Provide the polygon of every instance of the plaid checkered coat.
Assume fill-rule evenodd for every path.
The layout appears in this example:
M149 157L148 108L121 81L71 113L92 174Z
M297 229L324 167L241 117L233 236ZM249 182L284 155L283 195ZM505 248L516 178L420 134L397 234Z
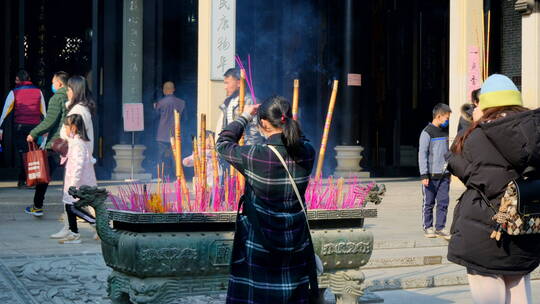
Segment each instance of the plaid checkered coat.
M314 253L307 234L306 219L283 166L274 153L264 145L251 145L239 146L238 142L241 137L248 122L247 117L241 116L222 130L216 146L219 155L245 176L246 186L243 198L243 210L237 219L227 298L227 303L309 303L309 272L314 269L313 260ZM305 192L313 166L315 153L313 147L305 141L302 154L294 162L287 152L280 133L268 138L267 145L273 145L283 156L302 196ZM259 223L252 223L253 219Z

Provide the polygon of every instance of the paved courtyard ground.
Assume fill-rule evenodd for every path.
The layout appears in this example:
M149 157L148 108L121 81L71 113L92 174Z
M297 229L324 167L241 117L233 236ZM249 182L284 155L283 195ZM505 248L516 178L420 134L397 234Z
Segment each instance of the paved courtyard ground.
M110 271L104 264L101 254L100 242L92 239L93 231L87 224L80 224L83 243L75 245L61 245L47 237L61 228L62 224L59 220L62 210L60 183L55 182L47 192L44 217L37 218L24 214L23 209L32 202L33 190L17 189L14 183L0 183L0 304L52 303L56 304L87 303L109 303L106 293L106 280ZM378 206L379 218L366 220L366 226L375 236L375 249L369 264L365 266L366 287L384 300L384 303L472 303L468 289L464 269L446 261L446 242L439 239L424 239L421 227L421 199L420 184L417 179L380 179L376 181L386 185L387 193L382 204ZM178 303L223 303L223 295L218 296L178 299ZM451 192L450 216L462 188L454 186ZM540 303L540 281L533 280L534 303ZM106 181L99 184L112 190L120 183ZM535 272L532 278L540 278L540 274Z

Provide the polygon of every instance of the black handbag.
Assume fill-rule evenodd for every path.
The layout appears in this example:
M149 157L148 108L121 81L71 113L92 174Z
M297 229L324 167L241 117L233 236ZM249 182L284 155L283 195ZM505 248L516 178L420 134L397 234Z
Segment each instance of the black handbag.
M516 186L517 196L517 210L520 215L525 216L533 216L540 217L540 179L534 178L529 178L525 179L518 179L514 181Z

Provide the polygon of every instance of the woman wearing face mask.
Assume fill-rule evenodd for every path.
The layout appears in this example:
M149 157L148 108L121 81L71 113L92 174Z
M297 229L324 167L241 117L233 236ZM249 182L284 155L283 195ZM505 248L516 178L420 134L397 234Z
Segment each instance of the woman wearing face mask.
M290 103L282 97L271 97L259 106L246 106L244 112L241 116L224 128L219 137L216 148L221 157L229 163L245 177L245 193L240 202L244 209L237 219L231 263L231 271L228 288L227 303L308 303L309 298L318 298L318 292L314 251L299 196L302 200L308 184L314 161L315 152L313 148L303 137L298 123L292 119ZM237 145L246 127L256 115L260 131L267 140L265 145ZM298 189L298 197L290 180L288 170ZM286 169L276 153L279 153L286 163Z
M454 218L451 230L452 236L448 249L448 260L467 268L469 284L474 302L479 304L532 303L531 295L530 274L540 263L540 234L522 235L515 236L504 233L499 241L489 238L497 223L492 218L498 209L507 186L511 180L519 177L527 167L540 167L540 137L538 131L540 127L540 110L529 111L522 106L521 94L511 80L505 76L496 74L489 77L481 88L479 105L473 113L473 124L462 136L458 137L452 147L448 162L448 169L468 187L459 199L454 211Z

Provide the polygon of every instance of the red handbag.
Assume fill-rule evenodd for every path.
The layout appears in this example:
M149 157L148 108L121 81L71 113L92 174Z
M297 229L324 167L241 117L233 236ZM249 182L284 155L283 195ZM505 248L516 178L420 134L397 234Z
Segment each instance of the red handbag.
M45 150L38 149L35 143L31 142L33 143L28 143L29 152L23 154L23 159L26 173L27 177L27 186L34 186L38 184L48 184L51 180L49 172L49 168L47 154Z

